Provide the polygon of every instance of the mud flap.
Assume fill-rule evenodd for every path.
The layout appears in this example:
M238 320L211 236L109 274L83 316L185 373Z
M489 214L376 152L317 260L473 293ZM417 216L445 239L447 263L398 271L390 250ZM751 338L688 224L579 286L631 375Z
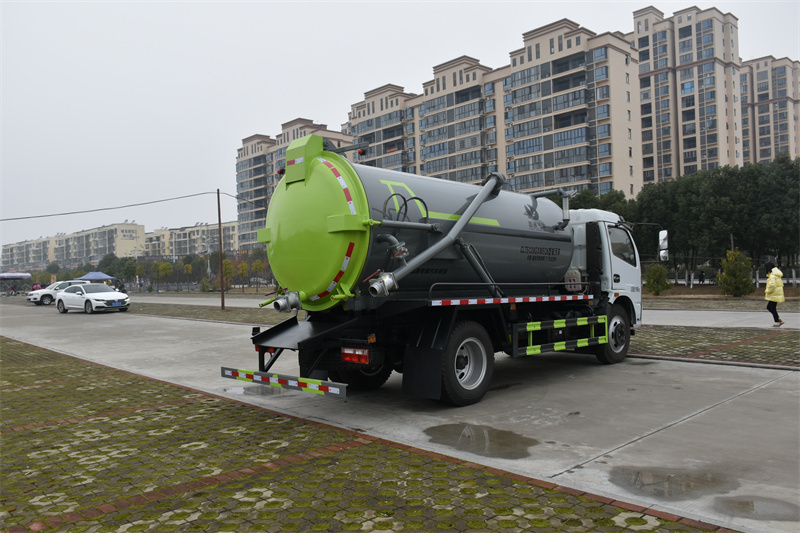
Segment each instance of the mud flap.
M457 311L455 306L435 309L429 309L427 313L423 313L420 322L420 332L414 343L409 343L405 350L403 364L403 379L402 390L404 394L414 397L434 399L440 399L441 393L441 379L443 354L454 325Z

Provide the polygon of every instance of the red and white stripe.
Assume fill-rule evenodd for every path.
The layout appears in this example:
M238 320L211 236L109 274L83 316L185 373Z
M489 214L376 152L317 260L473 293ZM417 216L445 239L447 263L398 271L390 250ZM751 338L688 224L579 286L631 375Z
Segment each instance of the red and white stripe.
M335 288L345 273L347 269L355 247L355 243L350 242L347 250L340 270L326 290L315 296L310 297L308 301L315 301L329 295Z
M333 387L317 383L311 383L303 381L299 378L297 379L289 378L277 375L265 376L261 374L251 373L246 371L225 369L225 377L240 378L254 382L276 386L284 386L306 390L329 392L336 394L340 394L341 390L337 387Z
M356 215L356 209L354 205L352 197L347 184L340 173L337 168L333 166L330 162L322 158L316 158L321 162L328 168L330 169L342 188L351 214Z
M304 162L304 158L302 157L296 159L290 160L286 162L286 166L290 166L295 164L299 164Z
M499 298L463 299L437 300L431 300L431 306L448 306L471 305L500 304L515 303L563 302L564 301L572 301L589 300L593 299L593 295L567 295L565 296L525 297Z

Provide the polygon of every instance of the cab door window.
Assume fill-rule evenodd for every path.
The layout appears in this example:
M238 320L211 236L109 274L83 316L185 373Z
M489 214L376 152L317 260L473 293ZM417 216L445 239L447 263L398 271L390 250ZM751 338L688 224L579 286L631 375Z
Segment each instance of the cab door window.
M628 232L621 228L615 228L613 227L608 230L612 253L619 258L633 266L637 266L635 249L631 238Z

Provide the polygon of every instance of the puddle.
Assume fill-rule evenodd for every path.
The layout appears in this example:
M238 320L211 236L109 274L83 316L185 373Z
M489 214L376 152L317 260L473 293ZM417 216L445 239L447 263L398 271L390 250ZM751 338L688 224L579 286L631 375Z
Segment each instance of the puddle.
M539 444L537 440L510 431L500 430L488 426L463 424L448 424L428 428L424 431L430 438L431 442L449 446L455 449L487 457L507 459L518 459L525 458L531 455L528 451L529 447Z
M757 496L739 496L727 498L717 498L713 506L716 511L726 515L761 520L786 521L800 521L800 506L785 501Z
M611 471L609 480L614 484L635 493L656 497L662 500L677 501L695 499L701 496L712 494L728 493L738 488L741 483L722 472L706 470L683 471L669 468L614 467Z

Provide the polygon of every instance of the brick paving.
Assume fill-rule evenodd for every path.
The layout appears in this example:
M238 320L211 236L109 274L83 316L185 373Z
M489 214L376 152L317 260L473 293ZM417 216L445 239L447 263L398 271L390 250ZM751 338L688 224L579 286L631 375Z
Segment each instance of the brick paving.
M0 415L0 456L4 468L0 496L0 531L138 532L185 531L526 531L728 531L682 517L590 494L365 435L275 413L268 410L131 374L0 337ZM693 355L709 348L692 345Z
M632 338L629 354L648 355L679 358L787 367L800 367L800 331L792 330L779 330L683 327L677 326L642 326Z

